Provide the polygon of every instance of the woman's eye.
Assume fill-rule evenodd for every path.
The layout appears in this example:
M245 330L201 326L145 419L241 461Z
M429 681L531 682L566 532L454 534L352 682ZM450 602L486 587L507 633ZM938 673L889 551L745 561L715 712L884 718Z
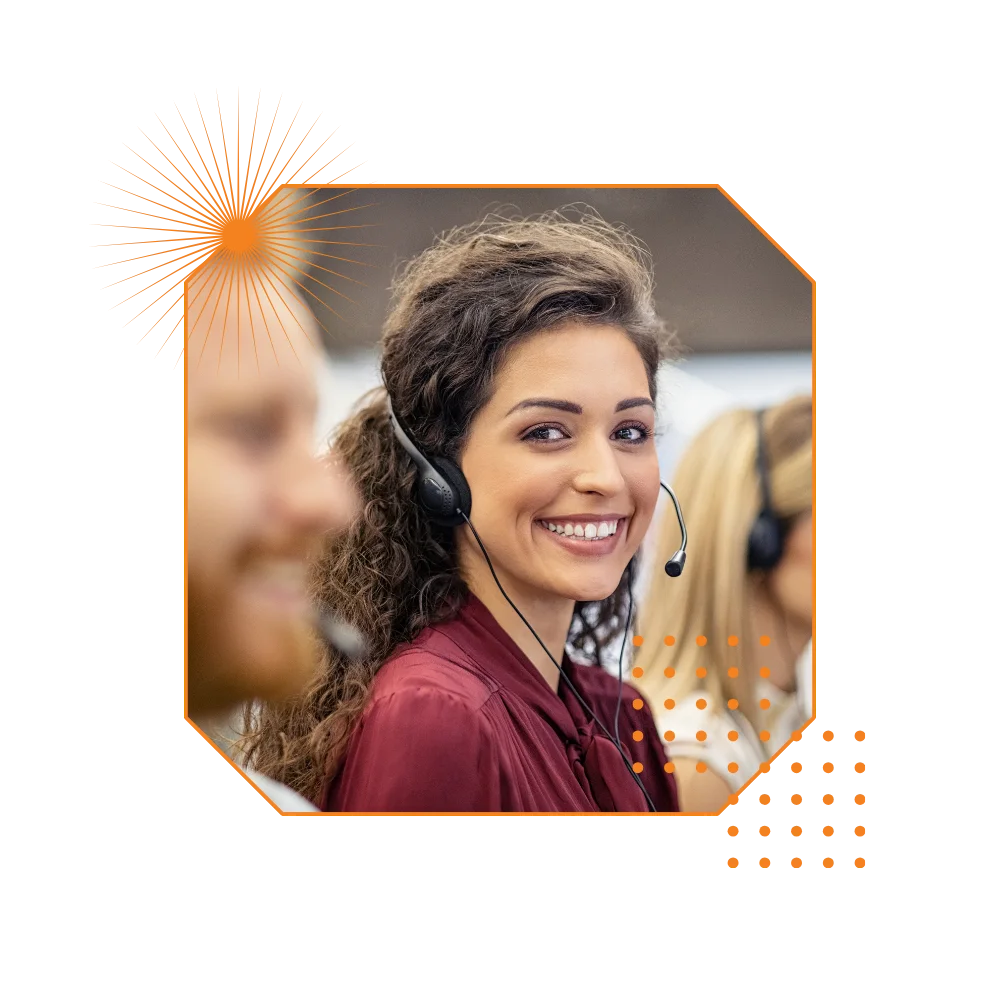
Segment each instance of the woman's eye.
M555 441L564 439L568 436L559 427L548 425L537 427L532 429L524 436L523 440L548 441Z
M639 443L646 440L649 436L649 430L640 425L632 425L619 428L614 432L615 439L629 443Z

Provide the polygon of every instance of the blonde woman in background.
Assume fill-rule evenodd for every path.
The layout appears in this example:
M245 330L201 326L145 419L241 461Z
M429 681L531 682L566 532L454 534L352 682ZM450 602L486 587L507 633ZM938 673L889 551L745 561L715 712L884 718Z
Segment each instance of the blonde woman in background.
M689 535L688 558L684 574L675 580L657 573L643 603L637 631L645 640L636 684L646 695L674 762L682 811L715 812L812 715L811 658L813 575L812 514L812 399L802 395L765 411L737 410L718 417L693 440L678 465L673 484L686 512ZM678 547L678 528L671 518L660 529L656 562L661 563Z

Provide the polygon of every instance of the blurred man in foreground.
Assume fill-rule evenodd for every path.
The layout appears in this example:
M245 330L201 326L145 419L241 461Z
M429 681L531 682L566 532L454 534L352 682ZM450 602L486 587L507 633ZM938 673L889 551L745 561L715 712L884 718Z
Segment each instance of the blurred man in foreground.
M189 279L187 298L187 603L188 617L187 716L207 734L243 703L254 699L280 700L297 693L313 677L322 657L308 586L309 565L326 533L345 529L356 509L355 489L346 474L314 455L315 381L320 339L314 318L286 287L234 276L228 267L220 280L210 267ZM284 811L312 811L315 807L279 783L250 772L255 783ZM231 275L232 293L221 292Z

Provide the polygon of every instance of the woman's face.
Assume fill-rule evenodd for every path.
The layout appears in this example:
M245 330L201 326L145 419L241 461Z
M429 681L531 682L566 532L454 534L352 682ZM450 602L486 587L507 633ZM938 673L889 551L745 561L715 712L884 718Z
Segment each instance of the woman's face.
M770 574L769 587L774 599L782 613L799 625L811 627L813 612L813 513L809 511L796 517L786 534L782 558Z
M659 493L659 467L653 437L655 411L642 358L624 332L618 327L570 324L533 335L513 348L495 381L492 398L474 418L460 462L473 494L471 518L501 579L525 597L559 596L574 600L603 600L613 593L649 526ZM482 558L468 527L458 530L462 565Z

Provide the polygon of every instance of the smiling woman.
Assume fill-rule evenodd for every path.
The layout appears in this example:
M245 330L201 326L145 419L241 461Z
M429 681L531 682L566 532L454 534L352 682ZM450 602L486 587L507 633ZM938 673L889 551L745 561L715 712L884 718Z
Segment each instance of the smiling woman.
M376 390L338 431L334 446L360 486L364 511L343 543L331 546L316 575L320 595L372 638L371 657L358 664L335 658L305 698L259 710L243 744L249 761L260 770L297 788L326 809L361 811L635 811L676 809L674 783L648 707L595 664L609 637L622 632L631 562L653 516L660 480L654 443L655 377L665 342L663 323L654 313L649 262L630 234L589 216L574 220L554 214L523 221L497 220L449 233L407 267L397 283L383 338L383 390ZM460 516L434 517L417 487L418 461L453 485ZM388 400L404 433L393 431ZM610 731L628 734L620 745Z
M492 395L473 420L461 461L475 501L474 522L508 592L551 649L563 650L577 602L602 602L618 590L626 567L649 525L659 490L658 463L652 438L654 411L649 378L638 350L622 327L567 320L554 328L529 337L511 348L495 380ZM553 687L559 672L506 604L488 575L482 553L466 531L456 537L460 575L524 649L525 654Z

